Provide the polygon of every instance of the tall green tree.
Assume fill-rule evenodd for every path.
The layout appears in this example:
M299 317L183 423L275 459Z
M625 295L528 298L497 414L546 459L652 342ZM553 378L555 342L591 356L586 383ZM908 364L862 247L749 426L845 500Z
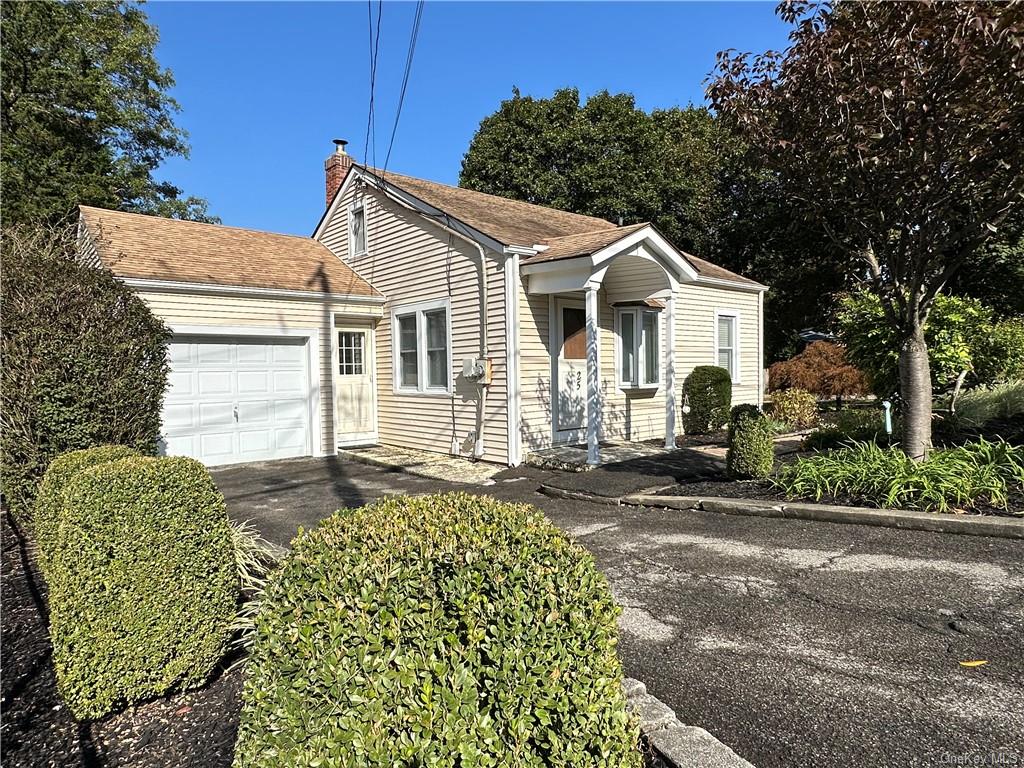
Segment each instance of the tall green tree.
M173 122L179 107L168 92L173 85L172 74L157 63L153 52L159 36L142 11L132 3L108 2L5 2L1 4L3 37L0 58L2 81L0 108L0 174L3 186L3 219L9 224L30 221L53 221L68 215L78 203L210 222L206 200L182 196L181 190L167 182L154 179L152 174L165 158L189 153L185 132Z
M636 106L633 95L598 92L581 103L577 88L558 89L550 98L523 97L518 90L491 115L483 120L462 162L460 184L471 189L626 223L650 221L681 247L704 254L713 248L714 229L710 224L719 220L720 197L716 191L722 156L734 151L734 139L719 129L708 111L696 108L657 110L650 114Z
M518 91L482 122L464 157L460 185L476 190L627 223L651 221L680 248L774 286L766 301L766 343L769 361L788 358L796 351L798 330L825 327L833 295L848 286L848 266L835 258L833 247L821 229L804 223L775 177L757 167L745 146L706 109L693 107L645 111L637 107L632 95L599 92L582 103L577 89L561 89L548 98L523 97Z
M1024 316L1024 208L1021 208L1005 222L994 240L983 247L986 252L983 258L972 264L970 269L961 270L952 280L949 289L951 293L960 294L976 298L990 306L1002 317Z
M1024 48L1024 4L841 2L836 4L796 1L779 5L779 15L793 26L788 50L757 55L722 52L708 94L716 109L798 197L807 213L824 227L850 263L862 266L897 338L904 449L912 458L924 458L930 446L932 389L925 326L936 297L965 265L988 264L992 254L983 248L1021 202L1024 185Z

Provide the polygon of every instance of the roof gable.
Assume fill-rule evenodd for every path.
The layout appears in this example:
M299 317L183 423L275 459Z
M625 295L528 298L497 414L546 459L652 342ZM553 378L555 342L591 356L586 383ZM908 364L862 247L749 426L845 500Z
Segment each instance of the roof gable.
M80 218L94 245L100 262L119 277L224 286L271 289L380 299L378 292L322 244L311 238L80 206Z

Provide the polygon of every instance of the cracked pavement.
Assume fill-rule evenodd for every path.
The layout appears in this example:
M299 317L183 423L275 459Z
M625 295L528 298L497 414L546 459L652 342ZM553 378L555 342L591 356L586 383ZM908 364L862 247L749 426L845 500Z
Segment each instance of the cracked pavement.
M285 545L299 524L309 526L339 505L364 503L384 493L418 493L455 488L534 504L593 553L622 607L620 649L627 675L644 681L652 693L673 708L684 723L703 727L756 766L863 766L1024 765L1024 541L803 521L597 505L542 496L534 490L547 473L528 469L488 487L454 485L363 466L305 460L215 472L233 515L254 519L269 538ZM984 667L964 668L959 661L986 660Z

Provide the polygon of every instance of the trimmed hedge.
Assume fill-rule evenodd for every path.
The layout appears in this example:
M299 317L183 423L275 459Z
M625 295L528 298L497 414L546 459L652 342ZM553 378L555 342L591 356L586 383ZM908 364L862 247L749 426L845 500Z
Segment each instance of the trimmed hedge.
M121 459L139 456L138 451L126 446L98 446L98 447L69 452L58 457L50 464L44 476L36 499L32 518L39 555L39 564L45 575L56 539L56 529L63 502L63 494L71 480L79 473L93 466Z
M729 476L735 478L764 479L770 475L774 464L774 454L773 433L769 421L755 405L743 404L732 409L728 434L727 471Z
M65 491L47 568L53 657L59 692L76 718L89 719L105 716L120 705L203 684L221 659L228 642L239 593L232 534L223 499L205 468L193 459L137 457L103 463L80 472L71 479Z
M817 400L816 396L805 390L796 388L773 392L772 399L772 415L777 419L784 422L797 429L804 429L814 426L818 423Z
M705 434L719 429L728 422L732 391L731 377L726 369L716 366L696 366L686 379L683 391L684 403L688 404L690 411L684 414L684 428L687 433Z
M166 346L171 334L140 297L107 270L86 266L76 256L76 228L3 228L3 300L0 304L0 380L0 449L0 483L6 504L19 519L28 524L39 482L53 459L66 452L106 444L129 445L144 453L154 454L160 427L160 411L168 373Z
M245 684L234 766L330 765L343 766L577 766L638 767L641 763L637 726L624 707L621 664L616 654L618 609L590 554L569 540L532 507L455 493L421 497L391 497L361 509L340 511L293 541L291 554L269 583L257 623Z

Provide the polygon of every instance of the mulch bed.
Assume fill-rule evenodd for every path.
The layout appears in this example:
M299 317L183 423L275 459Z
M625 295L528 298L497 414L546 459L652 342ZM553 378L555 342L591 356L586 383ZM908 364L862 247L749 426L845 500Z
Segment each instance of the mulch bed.
M723 429L707 434L688 434L676 436L676 446L679 448L694 448L712 446L727 447L727 431Z
M5 512L2 522L2 660L2 719L3 766L189 766L210 767L231 765L238 722L242 676L241 667L218 675L204 688L157 699L95 722L76 722L63 704L56 690L46 618L45 586L31 557L32 543Z

